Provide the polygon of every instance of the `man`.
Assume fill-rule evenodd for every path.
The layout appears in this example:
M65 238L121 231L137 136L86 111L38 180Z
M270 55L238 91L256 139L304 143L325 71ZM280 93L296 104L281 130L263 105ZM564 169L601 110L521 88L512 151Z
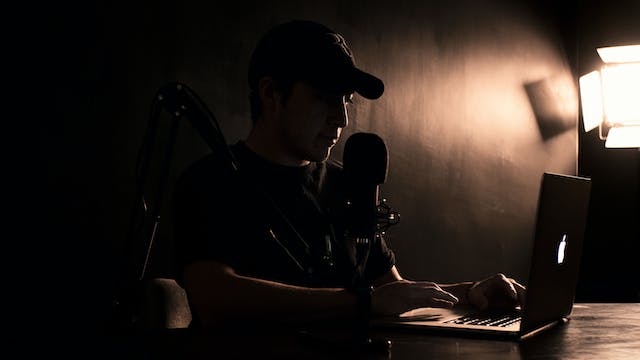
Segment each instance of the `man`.
M338 214L343 200L340 165L329 159L330 152L348 123L347 109L355 91L367 99L377 99L383 92L383 81L356 68L351 52L342 36L320 24L304 21L293 21L275 27L262 38L253 53L249 69L253 126L247 139L230 147L230 154L211 154L190 167L180 179L174 199L178 278L188 295L196 325L209 325L227 318L248 317L303 319L354 316L357 305L368 304L373 315L394 315L419 307L450 307L464 302L483 308L494 306L514 306L523 299L524 287L500 274L481 281L442 285L429 282L404 280L396 267L394 255L381 238L371 248L364 273L365 281L373 287L368 292L354 287L354 245L345 239L343 221Z

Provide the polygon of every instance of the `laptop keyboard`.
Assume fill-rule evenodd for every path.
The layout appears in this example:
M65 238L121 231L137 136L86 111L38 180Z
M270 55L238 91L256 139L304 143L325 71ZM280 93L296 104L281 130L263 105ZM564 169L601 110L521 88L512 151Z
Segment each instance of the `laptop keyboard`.
M454 319L446 321L445 323L461 324L468 325L477 325L492 326L505 327L509 326L513 324L519 324L521 320L521 316L516 314L505 315L505 314L500 315L478 314L471 314Z

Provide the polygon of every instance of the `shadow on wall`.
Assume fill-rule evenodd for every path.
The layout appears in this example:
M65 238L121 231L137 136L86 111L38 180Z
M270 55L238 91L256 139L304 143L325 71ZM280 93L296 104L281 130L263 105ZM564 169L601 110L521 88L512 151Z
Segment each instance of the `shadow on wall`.
M572 82L572 78L567 75L563 77L557 76L525 84L524 87L537 122L539 131L544 141L567 131L576 130L576 122L578 105L577 102L578 98L575 87Z

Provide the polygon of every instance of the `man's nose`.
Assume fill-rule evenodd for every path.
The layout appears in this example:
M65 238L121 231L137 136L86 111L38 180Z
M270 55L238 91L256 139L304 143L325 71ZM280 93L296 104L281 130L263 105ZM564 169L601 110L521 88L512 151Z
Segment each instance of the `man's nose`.
M348 115L347 106L344 102L339 102L331 112L333 116L329 116L328 121L333 125L340 128L345 128L348 124Z

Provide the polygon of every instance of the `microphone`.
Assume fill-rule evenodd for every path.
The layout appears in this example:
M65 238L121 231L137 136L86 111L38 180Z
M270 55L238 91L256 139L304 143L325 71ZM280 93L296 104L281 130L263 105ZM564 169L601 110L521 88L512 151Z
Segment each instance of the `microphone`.
M343 171L345 183L346 230L347 237L366 242L372 241L377 229L378 219L379 185L384 183L387 175L388 161L388 152L384 141L377 134L360 132L352 135L346 140L343 156Z
M380 235L378 231L378 207L379 185L385 182L388 168L388 152L384 142L377 134L360 132L352 135L346 141L343 154L343 168L345 199L344 208L345 222L345 231L344 236L353 252L354 267L351 282L351 289L356 295L356 307L355 329L356 342L364 344L372 343L368 333L373 289L370 282L365 275L368 258L374 241L380 241Z

